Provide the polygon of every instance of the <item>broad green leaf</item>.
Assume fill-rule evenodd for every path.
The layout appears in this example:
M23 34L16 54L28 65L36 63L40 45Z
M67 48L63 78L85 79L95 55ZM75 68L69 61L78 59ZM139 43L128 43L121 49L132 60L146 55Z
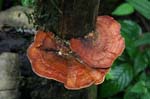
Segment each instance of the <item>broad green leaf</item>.
M130 56L128 59L134 59L134 58L137 54L138 53L138 49L135 47L134 42L134 41L129 38L130 37L124 36L125 38L125 42L126 48L125 52L129 54L127 55ZM128 52L126 52L126 51L127 51Z
M124 96L124 99L141 99L141 96L142 94L133 93L128 90L127 91Z
M138 76L137 80L141 80L144 81L147 79L147 74L144 72L143 72Z
M126 94L125 92L124 99L150 99L150 92L148 92L144 94L139 93L137 94L138 93L127 92Z
M141 14L145 17L145 18L150 19L150 1L148 0L125 0L130 4Z
M124 99L149 99L150 95L150 91L149 93L148 89L146 85L146 82L144 81L140 81L138 82L134 85L129 87L126 91L124 97Z
M146 86L145 81L140 81L138 82L131 88L130 92L137 93L147 93L148 90L147 90Z
M129 84L133 77L133 72L132 67L128 64L121 64L121 65L113 67L110 72L111 72L111 75L113 79L112 80L108 80L103 83L100 87L99 92L100 90L100 96L103 97L108 97L113 95L121 91Z
M149 91L150 92L150 74L145 73L147 72L142 72L141 76L140 74L137 80L140 81L138 80L143 81L145 81L145 85L147 89L148 87Z
M136 23L132 21L128 20L123 20L125 21L119 21L121 25L121 32L122 34L125 39L126 48L127 52L132 59L136 56L137 52L137 49L134 44L135 40L139 37L140 34L141 36L142 31L141 27Z
M110 71L106 76L106 80L110 80L113 79L113 76Z
M124 95L124 99L149 99L149 95L150 93L148 92L144 94L145 93L136 93L132 92L129 90L128 89Z
M136 55L138 56L135 57L134 64L134 73L137 74L143 70L148 66L148 64L147 60L148 60L145 54L144 53L140 53Z
M139 39L135 41L135 46L140 46L146 44L150 44L150 33L146 33L144 34L143 34L138 38Z
M124 21L119 21L121 25L121 29L122 35L128 37L130 39L134 40L138 37L139 37L140 34L141 36L142 31L141 27L136 23L130 20L122 20Z
M145 94L141 96L141 99L150 99L150 92L149 92L145 93Z
M134 12L134 8L128 3L124 3L122 4L115 9L112 13L114 15L123 16L124 15L128 15Z

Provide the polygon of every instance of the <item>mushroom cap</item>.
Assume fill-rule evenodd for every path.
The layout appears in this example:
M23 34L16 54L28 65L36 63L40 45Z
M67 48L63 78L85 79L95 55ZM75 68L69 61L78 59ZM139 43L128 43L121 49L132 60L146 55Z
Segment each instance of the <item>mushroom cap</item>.
M89 86L93 84L97 85L103 82L106 74L109 70L110 69L97 69L89 67L87 64L79 62L74 56L70 55L66 56L59 54L60 50L66 49L63 44L59 43L61 42L58 43L54 36L50 31L50 33L46 33L41 31L39 31L35 36L34 42L31 44L27 51L27 55L31 63L33 71L38 75L45 78L50 79L52 79L60 82L63 83L66 88L74 90L84 88Z
M120 24L111 17L109 16L99 16L98 18L97 16L96 27L96 31L95 33L91 33L83 38L74 38L70 40L70 46L73 52L78 55L80 59L84 61L84 63L85 63L92 67L97 68L109 68L112 64L115 59L122 54L123 50L124 50L125 46L124 38L121 36L120 31Z
M32 64L32 70L38 75L45 78L50 78L56 80L60 82L64 82L66 81L67 73L67 69L65 61L61 58L60 58L52 51L50 50L56 49L55 41L54 41L52 33L48 33L42 32L41 31L36 34L34 42L31 44L27 51L27 55L29 59L31 64Z

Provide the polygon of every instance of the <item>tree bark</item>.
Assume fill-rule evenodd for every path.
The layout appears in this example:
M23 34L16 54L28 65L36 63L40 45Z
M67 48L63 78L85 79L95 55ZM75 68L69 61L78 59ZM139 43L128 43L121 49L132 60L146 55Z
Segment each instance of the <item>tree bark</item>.
M62 12L60 21L59 25L59 29L58 31L62 34L70 38L73 37L80 37L86 35L88 33L93 31L95 27L95 21L98 13L96 12L98 12L99 0L87 0L89 1L85 0L62 0L61 4L62 6L61 5L61 10Z
M99 2L101 0L37 0L37 5L35 9L35 22L38 27L44 29L44 30L53 32L58 35L62 38L69 39L73 37L80 37L85 35L93 31L95 27L95 23L98 12Z
M42 30L55 33L55 34L64 39L68 39L77 37L81 37L84 36L90 32L94 31L96 18L98 14L99 0L37 0L34 13L35 26L39 27L37 28ZM56 96L55 99L96 99L97 93L97 87L95 86L90 88L80 90L78 91L69 91L68 93L68 90L64 91L63 96L57 98ZM60 87L59 90L55 90L54 94L57 92L61 92L62 89ZM57 93L61 95L63 93ZM57 86L57 83L54 85ZM54 98L48 97L52 99Z

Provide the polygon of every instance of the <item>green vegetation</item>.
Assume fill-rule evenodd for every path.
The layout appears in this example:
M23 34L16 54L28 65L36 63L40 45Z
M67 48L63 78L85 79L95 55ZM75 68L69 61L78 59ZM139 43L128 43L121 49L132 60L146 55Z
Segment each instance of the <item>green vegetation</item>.
M21 3L23 6L32 7L35 1L36 0L21 0Z
M146 30L143 30L143 27L138 24L137 23L135 19L133 22L133 20L129 18L128 19L124 18L122 19L118 16L126 17L130 16L134 17L135 12L136 13L140 14L140 17L144 20L146 25L148 21L149 23L150 15L150 1L146 0L125 0L127 1L123 3L118 6L112 13L112 15L117 16L119 21L121 25L122 26L121 31L122 34L125 39L126 44L126 48L123 54L117 59L113 65L111 70L107 76L107 80L101 85L99 87L99 99L104 99L102 98L109 99L150 99L150 48L150 31ZM150 27L148 24L149 28L150 28Z

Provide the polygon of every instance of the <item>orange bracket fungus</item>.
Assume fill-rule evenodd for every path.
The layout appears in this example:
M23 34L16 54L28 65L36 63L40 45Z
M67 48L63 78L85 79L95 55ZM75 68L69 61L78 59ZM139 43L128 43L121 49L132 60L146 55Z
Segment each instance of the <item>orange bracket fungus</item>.
M70 44L66 45L63 41L54 36L54 34L50 32L48 33L40 31L35 35L35 37L34 41L30 46L27 51L28 57L31 63L33 71L38 75L45 78L49 79L53 79L62 83L63 83L66 88L69 89L75 90L87 87L91 85L96 84L94 85L101 84L104 80L105 76L109 70L114 60L122 53L125 46L124 41L120 34L120 25L112 18L108 16L101 16L97 18L96 26L96 30L95 33L90 33L86 36L83 38L73 38L70 40Z
M72 39L71 38L70 44L71 42L71 47L72 51L73 51L86 63L90 66L96 68L109 68L112 64L115 59L122 53L125 47L124 40L120 34L120 24L111 17L107 16L100 16L97 18L96 25L96 33L89 33L89 35L84 38Z

